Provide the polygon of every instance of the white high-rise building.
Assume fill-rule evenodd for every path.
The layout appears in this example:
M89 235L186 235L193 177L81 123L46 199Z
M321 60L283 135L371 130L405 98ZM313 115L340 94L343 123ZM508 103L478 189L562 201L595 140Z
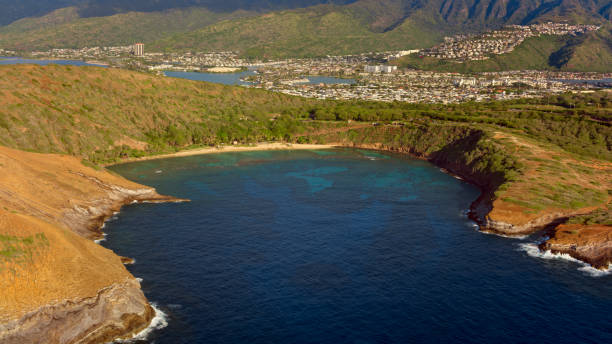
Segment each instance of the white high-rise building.
M383 73L392 73L396 71L397 71L397 66L385 65L380 67Z
M136 56L143 56L144 54L144 44L142 43L137 43L133 45L133 54Z
M393 73L393 72L397 71L397 66L385 65L366 65L364 71L367 73Z

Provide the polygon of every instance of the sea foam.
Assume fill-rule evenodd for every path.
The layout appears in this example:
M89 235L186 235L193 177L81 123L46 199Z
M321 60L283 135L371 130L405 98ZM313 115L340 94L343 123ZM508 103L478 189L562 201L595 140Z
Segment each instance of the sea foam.
M601 270L594 268L589 264L575 258L565 253L554 253L549 250L541 251L538 247L537 243L525 243L523 244L519 244L519 250L525 252L532 257L550 260L553 259L570 261L576 263L580 264L581 266L578 270L583 272L587 275L594 277L602 277L607 275L612 274L612 270L609 266L608 269Z
M156 304L152 303L150 304L155 311L155 316L152 320L149 326L142 331L138 333L131 338L126 340L118 340L112 343L132 343L146 340L153 331L165 328L168 324L168 318L167 314L162 311L158 308Z
M106 233L102 233L103 237L103 238L95 240L94 239L94 243L99 244L104 241L106 241L107 234Z

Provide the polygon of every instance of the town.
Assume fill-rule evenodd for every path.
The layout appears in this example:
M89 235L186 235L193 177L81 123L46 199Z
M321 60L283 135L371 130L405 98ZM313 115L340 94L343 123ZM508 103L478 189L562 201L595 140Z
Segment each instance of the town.
M453 73L400 69L394 64L394 60L406 54L416 54L462 60L485 59L488 55L507 53L526 38L541 35L575 35L594 30L599 27L591 25L573 25L553 23L525 26L514 25L475 36L463 35L447 38L445 43L430 49L403 51L377 52L345 56L330 56L318 58L298 58L275 61L241 58L237 52L197 52L173 53L147 52L143 43L126 46L73 49L55 49L30 53L27 57L41 59L57 59L80 60L99 65L136 70L163 75L168 71L212 73L241 73L241 85L310 98L347 100L354 99L393 102L454 103L472 101L498 100L531 97L568 92L591 92L596 89L612 87L612 74L545 71L522 71L481 73L469 75ZM17 56L16 52L0 50L0 56Z
M469 61L486 60L493 54L503 54L511 52L526 39L530 37L538 37L542 35L577 35L598 30L601 26L591 25L571 25L564 23L555 23L549 22L542 24L535 24L527 26L515 25L507 26L499 30L495 30L476 35L459 35L452 37L445 37L445 42L429 49L423 49L417 53L422 56L428 56L443 59L452 59L459 62L464 61Z
M474 76L467 76L456 73L445 73L410 70L387 74L377 73L361 73L354 79L356 83L305 83L298 79L294 83L265 81L275 77L275 74L260 73L256 75L257 82L252 86L293 95L323 99L357 99L393 102L398 101L416 103L455 103L471 101L501 100L538 97L548 94L557 94L571 91L590 92L594 89L611 84L599 83L566 82L580 80L584 78L608 78L612 75L586 75L582 73L561 73L530 71L506 73L485 73Z

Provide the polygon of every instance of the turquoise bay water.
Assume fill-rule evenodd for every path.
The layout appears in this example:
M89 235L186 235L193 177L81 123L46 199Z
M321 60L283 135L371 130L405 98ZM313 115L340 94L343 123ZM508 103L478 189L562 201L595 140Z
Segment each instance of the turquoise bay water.
M254 83L246 82L242 81L241 79L248 76L256 74L251 70L241 72L237 73L216 73L194 72L166 71L164 73L166 76L171 77L180 78L198 81L203 81L228 85L251 85Z
M73 60L55 60L33 59L29 59L9 57L0 57L0 65L28 64L46 65L53 64L63 65L84 66L88 66L107 67L102 65L97 64L93 64L87 63L83 61Z
M256 74L252 69L238 73L217 73L195 72L190 72L168 71L164 72L165 75L171 77L182 78L191 80L202 81L231 85L253 85L253 82L245 82L241 80L242 78ZM306 77L311 81L303 84L318 84L322 83L327 84L354 84L355 80L351 79L317 76L310 76Z
M152 332L143 342L152 343L409 343L418 342L491 343L612 343L612 329L609 318L612 307L612 276L592 277L573 261L536 259L523 250L537 235L522 241L478 233L464 214L479 192L476 188L443 173L426 162L376 152L353 150L323 151L279 151L214 154L117 165L111 169L131 179L158 188L159 192L193 200L182 204L147 204L127 206L106 225L108 236L103 245L137 261L128 269L141 279L145 295L167 315L167 327Z

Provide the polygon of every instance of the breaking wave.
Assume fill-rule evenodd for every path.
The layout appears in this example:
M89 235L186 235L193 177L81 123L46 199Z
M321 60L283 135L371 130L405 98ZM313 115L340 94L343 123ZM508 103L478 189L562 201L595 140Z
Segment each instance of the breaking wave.
M162 311L153 303L150 304L155 311L155 316L152 320L149 326L139 333L133 336L131 339L114 341L114 343L134 343L134 342L146 340L153 331L165 328L168 324L168 318L167 314Z
M94 243L99 244L100 244L105 241L106 241L107 234L106 233L102 233L103 237L103 238L95 240L94 239Z
M549 250L545 251L541 251L538 247L537 243L527 243L523 244L519 244L519 250L525 252L532 257L550 260L553 259L569 261L580 264L581 266L578 270L583 272L587 275L594 277L600 277L612 274L612 269L608 268L609 269L600 270L593 267L589 264L579 260L565 253L554 253Z
M119 212L117 211L115 211L102 225L99 230L104 230L102 229L106 228L106 224L109 222L117 220ZM94 239L94 243L99 244L100 244L105 241L106 241L107 233L102 232L103 238L95 240Z

